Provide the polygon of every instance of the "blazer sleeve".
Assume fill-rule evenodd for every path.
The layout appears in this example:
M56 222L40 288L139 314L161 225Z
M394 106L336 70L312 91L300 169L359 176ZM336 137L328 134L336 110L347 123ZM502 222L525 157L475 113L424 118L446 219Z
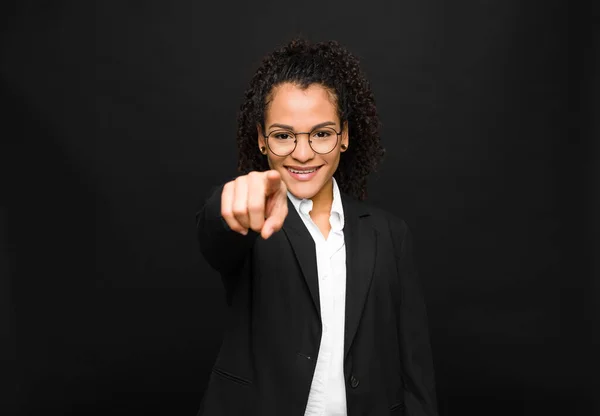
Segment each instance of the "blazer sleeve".
M250 230L246 236L231 230L221 215L221 196L223 189L223 184L214 190L212 194L196 214L197 234L201 252L208 263L221 274L225 285L225 290L229 289L233 279L238 275L237 271L242 267L259 233Z
M437 404L434 371L428 326L426 308L416 268L413 260L411 232L405 222L399 219L391 220L391 229L395 248L397 269L399 275L401 291L401 302L399 315L399 335L401 342L401 358L402 362L405 388L405 405L408 416L432 416L437 415Z

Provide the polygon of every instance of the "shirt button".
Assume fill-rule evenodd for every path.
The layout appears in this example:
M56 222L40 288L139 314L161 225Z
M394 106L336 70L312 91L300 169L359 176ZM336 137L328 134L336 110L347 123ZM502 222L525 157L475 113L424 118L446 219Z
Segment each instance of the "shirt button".
M350 379L350 384L353 389L357 388L359 384L359 380L354 376L352 375Z
M328 326L326 325L324 325L323 329L326 334L328 331Z

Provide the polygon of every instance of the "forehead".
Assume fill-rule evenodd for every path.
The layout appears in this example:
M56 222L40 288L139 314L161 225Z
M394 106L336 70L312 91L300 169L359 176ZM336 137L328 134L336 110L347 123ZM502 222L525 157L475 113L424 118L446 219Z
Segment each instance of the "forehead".
M279 123L293 125L294 127L309 126L326 121L332 121L337 122L337 105L334 93L319 84L311 84L306 89L291 83L285 83L279 85L274 88L270 96L270 101L266 109L265 116L266 124L273 123Z

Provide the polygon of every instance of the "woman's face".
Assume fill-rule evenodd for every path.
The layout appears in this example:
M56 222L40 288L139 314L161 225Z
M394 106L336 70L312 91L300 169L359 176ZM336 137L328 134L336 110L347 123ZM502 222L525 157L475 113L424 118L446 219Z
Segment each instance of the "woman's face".
M286 156L278 156L269 150L260 127L258 127L258 138L259 148L265 147L270 168L278 171L290 192L297 197L311 199L318 195L324 188L330 189L331 179L339 164L340 154L343 150L342 145L348 146L348 135L347 126L342 126L338 116L336 103L330 92L318 84L313 84L304 89L290 83L284 83L275 87L272 92L271 101L267 107L265 115L265 136L273 132L285 130L296 133L301 132L314 132L313 147L318 138L327 136L319 127L327 127L332 128L337 132L342 132L340 136L333 135L335 146L332 151L326 154L315 153L308 143L309 134L301 134L296 136L297 144L293 152ZM268 142L273 146L275 140L272 135ZM279 137L285 139L285 135Z

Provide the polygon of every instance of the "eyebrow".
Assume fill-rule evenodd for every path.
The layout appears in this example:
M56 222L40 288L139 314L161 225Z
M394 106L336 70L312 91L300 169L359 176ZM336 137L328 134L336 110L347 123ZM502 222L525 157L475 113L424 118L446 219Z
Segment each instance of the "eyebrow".
M274 128L280 128L289 130L293 131L294 130L292 126L282 124L274 123L269 126L267 130L270 130ZM336 126L336 123L332 121L326 121L313 126L311 129L311 131L318 128L332 125Z

